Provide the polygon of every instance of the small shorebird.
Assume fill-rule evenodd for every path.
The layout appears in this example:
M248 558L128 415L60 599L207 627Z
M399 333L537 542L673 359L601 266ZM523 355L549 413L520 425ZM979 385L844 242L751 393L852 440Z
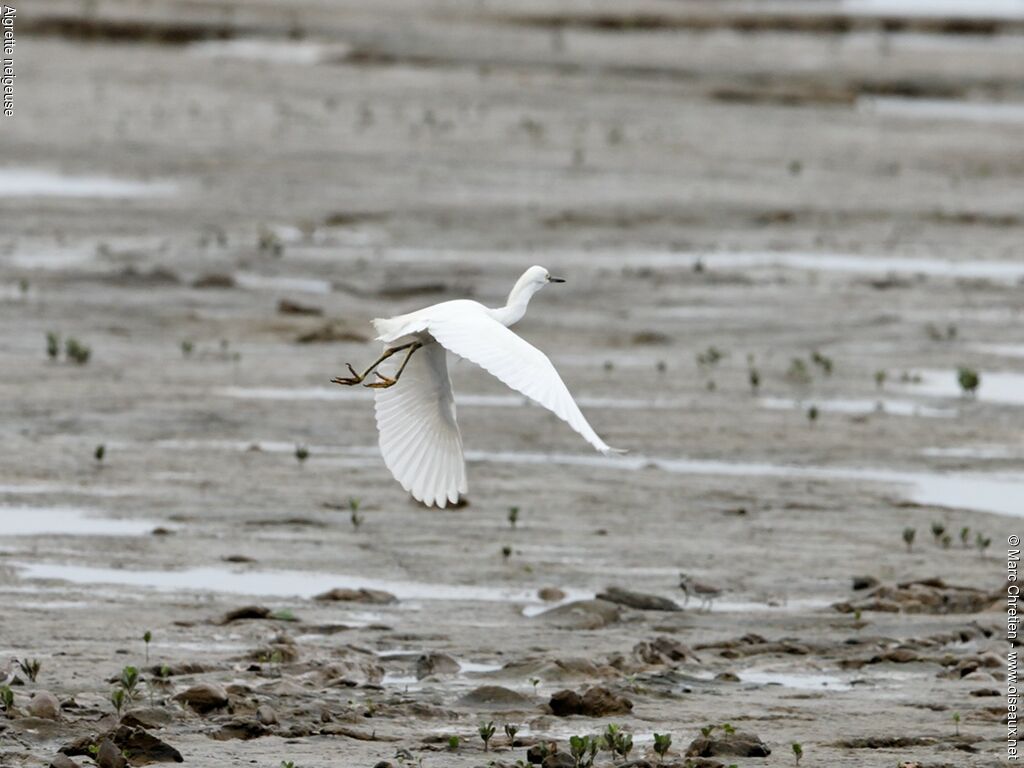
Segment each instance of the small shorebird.
M0 668L0 687L7 686L11 684L15 680L19 666L18 658L10 657L4 666Z
M723 594L721 589L700 581L696 580L684 573L680 573L679 580L679 587L685 593L684 606L689 602L691 592L700 600L700 610L705 608L710 612L713 600Z
M605 456L622 452L608 446L590 426L548 357L509 329L524 316L532 296L547 285L565 282L539 266L532 266L518 279L503 307L491 309L471 300L450 300L408 314L372 320L385 350L369 367L359 373L349 364L351 376L334 378L332 382L347 386L362 385L374 389L380 449L386 466L398 482L420 503L442 507L457 503L467 489L461 432L456 421L455 401L447 366L447 352L475 363L512 388L553 412ZM404 351L398 366L391 358ZM377 369L382 363L388 365L388 374ZM366 381L372 373L377 380Z

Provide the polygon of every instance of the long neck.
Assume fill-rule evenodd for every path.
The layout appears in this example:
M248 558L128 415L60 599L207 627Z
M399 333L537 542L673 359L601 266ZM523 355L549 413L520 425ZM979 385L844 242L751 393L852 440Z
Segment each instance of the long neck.
M524 275L517 282L511 291L504 307L493 309L491 311L492 316L507 327L516 323L524 316L531 298L543 285L530 280Z

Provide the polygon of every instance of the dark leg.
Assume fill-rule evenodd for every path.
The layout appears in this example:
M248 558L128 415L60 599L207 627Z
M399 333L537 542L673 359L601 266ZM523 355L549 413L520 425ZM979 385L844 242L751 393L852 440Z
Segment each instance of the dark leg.
M374 374L381 380L363 385L372 388L387 388L396 384L409 361L415 351L424 345L419 342L414 342L409 347L408 351L405 356L394 377L392 378L384 376L375 370Z
M383 362L398 352L408 348L421 346L420 342L411 342L407 344L385 350L381 356L361 374L357 373L351 364L347 364L348 370L352 373L352 377L337 377L331 380L334 383L344 385L352 386L360 383Z

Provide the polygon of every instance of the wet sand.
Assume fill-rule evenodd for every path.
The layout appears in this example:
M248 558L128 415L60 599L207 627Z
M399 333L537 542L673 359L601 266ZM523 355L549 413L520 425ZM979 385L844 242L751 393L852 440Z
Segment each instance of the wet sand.
M124 665L144 668L131 713L192 765L372 766L404 749L427 766L515 765L530 746L623 725L649 760L653 733L671 733L677 763L707 724L757 734L772 751L768 757L715 757L721 764L791 766L796 741L808 766L994 766L1005 754L1004 544L1024 513L1024 261L1018 21L872 13L843 6L636 3L591 10L584 4L483 4L457 15L444 3L218 5L53 3L20 23L18 117L3 124L0 217L0 656L40 659L39 679L14 686L14 713L0 722L0 765L46 766L60 748L116 727L109 696ZM371 395L329 385L348 363L373 359L369 319L460 296L499 305L521 270L536 262L569 279L536 297L518 331L550 355L598 433L628 455L610 460L593 453L569 428L467 363L451 362L469 468L468 506L442 511L419 508L389 476L377 454ZM723 590L709 610L656 611L591 601L611 585L680 602L679 571ZM558 717L547 706L554 692L595 686L631 700L629 714ZM200 682L222 687L228 703L202 715L173 699ZM30 695L45 688L63 702L59 721L29 717ZM357 602L314 600L332 588L378 590ZM960 395L957 368L981 371L977 396ZM81 366L64 355L69 336L92 350ZM475 730L488 719L498 728L488 754ZM246 605L267 609L224 624L225 614ZM468 693L491 684L509 689L498 700ZM47 359L46 332L60 334L58 360ZM874 576L879 586L853 591L853 576ZM273 707L277 722L260 723L257 707ZM358 499L362 525L352 526L349 500ZM521 726L511 748L502 725Z

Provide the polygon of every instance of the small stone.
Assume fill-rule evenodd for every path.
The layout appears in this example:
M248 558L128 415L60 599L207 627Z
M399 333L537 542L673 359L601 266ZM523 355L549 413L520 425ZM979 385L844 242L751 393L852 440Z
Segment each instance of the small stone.
M872 576L862 575L852 577L852 586L853 590L858 591L876 587L879 583L878 579Z
M96 755L96 761L98 768L126 768L127 762L120 750L111 740L105 738L99 745L98 751Z
M566 598L566 593L562 590L556 587L545 587L538 590L538 597L545 602L559 602Z
M597 595L597 599L602 600L640 610L663 611L673 612L683 610L680 606L670 599L655 595L628 590L613 586L608 588L603 592Z
M267 727L258 721L241 718L236 718L222 725L220 729L212 734L212 738L223 741L232 739L247 740L258 738L269 734L270 732Z
M771 754L770 748L756 735L737 731L733 733L698 737L689 746L686 752L687 757L710 757L725 756L748 757L765 757Z
M256 713L257 718L260 723L267 726L278 724L278 719L275 710L269 704L263 704L258 707Z
M559 717L563 717L580 714L582 707L582 699L578 693L569 689L564 689L553 693L549 701L549 706L553 714Z
M113 740L117 748L130 755L132 760L138 765L154 762L183 762L183 757L179 751L165 742L142 729L121 725L113 735Z
M397 596L382 590L365 589L335 588L318 595L313 599L321 601L353 602L378 605L398 603Z
M602 717L615 714L627 714L633 709L633 703L625 697L617 694L601 686L594 686L586 691L582 698L582 714L592 717Z
M62 754L58 754L53 759L50 764L49 768L81 768L81 766L66 755Z
M271 614L271 610L267 607L255 605L241 607L228 612L224 616L219 622L221 624L226 624L242 620L258 620L267 619Z
M200 683L175 696L174 699L187 705L200 714L204 714L213 710L226 707L229 702L227 694L222 688L211 683Z
M418 680L434 675L450 675L457 674L461 668L458 662L450 655L438 652L427 652L418 657L416 663L416 675Z
M60 719L61 713L59 700L51 693L45 690L40 690L34 694L28 705L27 710L30 715L41 719L56 720Z
M519 711L532 709L536 706L533 701L520 693L501 686L491 685L485 685L477 688L466 694L458 700L458 704L465 707L484 708L494 711Z
M576 764L574 760L568 752L560 751L547 755L541 764L541 768L573 768Z

